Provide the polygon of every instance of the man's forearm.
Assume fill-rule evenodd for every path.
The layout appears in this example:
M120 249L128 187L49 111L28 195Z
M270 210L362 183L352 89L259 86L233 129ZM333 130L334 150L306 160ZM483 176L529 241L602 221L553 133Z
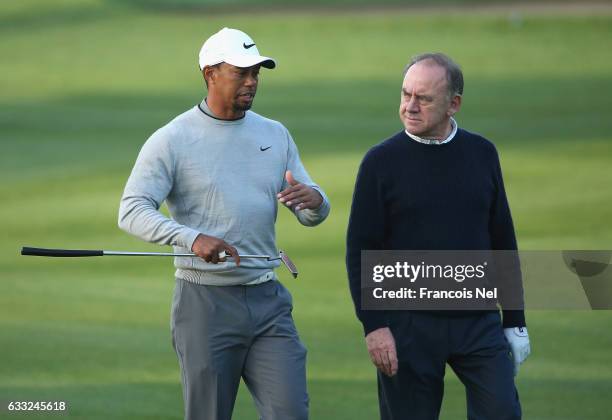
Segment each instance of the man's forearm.
M156 243L162 245L172 245L190 249L193 243L200 232L178 223L160 213L154 203L145 197L133 195L124 195L121 201L119 211L118 224L121 229L148 242Z

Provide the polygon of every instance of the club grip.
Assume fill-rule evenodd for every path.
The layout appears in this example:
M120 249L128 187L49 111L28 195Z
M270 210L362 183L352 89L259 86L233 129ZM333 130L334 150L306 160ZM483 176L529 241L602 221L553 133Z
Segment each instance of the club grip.
M37 248L27 247L22 247L21 255L30 256L60 257L80 257L103 256L104 252L101 250L78 250L56 249Z

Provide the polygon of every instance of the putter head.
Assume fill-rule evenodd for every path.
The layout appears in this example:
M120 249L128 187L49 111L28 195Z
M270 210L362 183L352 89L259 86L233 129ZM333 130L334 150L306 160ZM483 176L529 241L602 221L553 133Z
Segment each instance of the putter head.
M281 250L279 250L279 254L280 258L283 263L291 273L295 279L298 275L298 271L296 266L295 265L285 252Z

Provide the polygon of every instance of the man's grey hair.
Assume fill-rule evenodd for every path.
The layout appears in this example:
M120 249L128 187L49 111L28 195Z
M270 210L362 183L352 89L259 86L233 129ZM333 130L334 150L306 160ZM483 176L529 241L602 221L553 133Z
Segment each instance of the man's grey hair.
M446 70L449 97L451 98L457 95L463 95L464 81L462 71L459 65L453 61L450 57L442 53L423 53L412 58L410 62L405 68L403 74L405 76L410 67L419 62L429 60L427 61L432 61Z

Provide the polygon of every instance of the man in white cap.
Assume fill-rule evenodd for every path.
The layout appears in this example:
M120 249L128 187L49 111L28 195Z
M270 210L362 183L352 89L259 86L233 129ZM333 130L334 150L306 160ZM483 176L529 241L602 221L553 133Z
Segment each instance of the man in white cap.
M181 370L186 419L230 420L240 380L244 380L253 397L261 418L268 420L308 419L308 401L305 372L306 349L299 339L291 314L292 300L290 293L277 279L273 270L280 262L257 259L240 259L239 254L278 255L274 229L278 200L293 212L302 225L315 226L327 217L331 206L323 191L313 182L300 161L297 149L287 129L281 124L250 111L257 89L260 66L271 69L276 66L275 60L260 55L255 42L241 30L223 28L204 43L199 55L199 65L209 93L201 103L177 117L152 135L143 146L126 186L120 205L119 227L149 242L173 246L178 253L192 252L202 258L180 257L175 259L176 281L171 317L173 342ZM158 211L164 200L173 218L168 218Z

